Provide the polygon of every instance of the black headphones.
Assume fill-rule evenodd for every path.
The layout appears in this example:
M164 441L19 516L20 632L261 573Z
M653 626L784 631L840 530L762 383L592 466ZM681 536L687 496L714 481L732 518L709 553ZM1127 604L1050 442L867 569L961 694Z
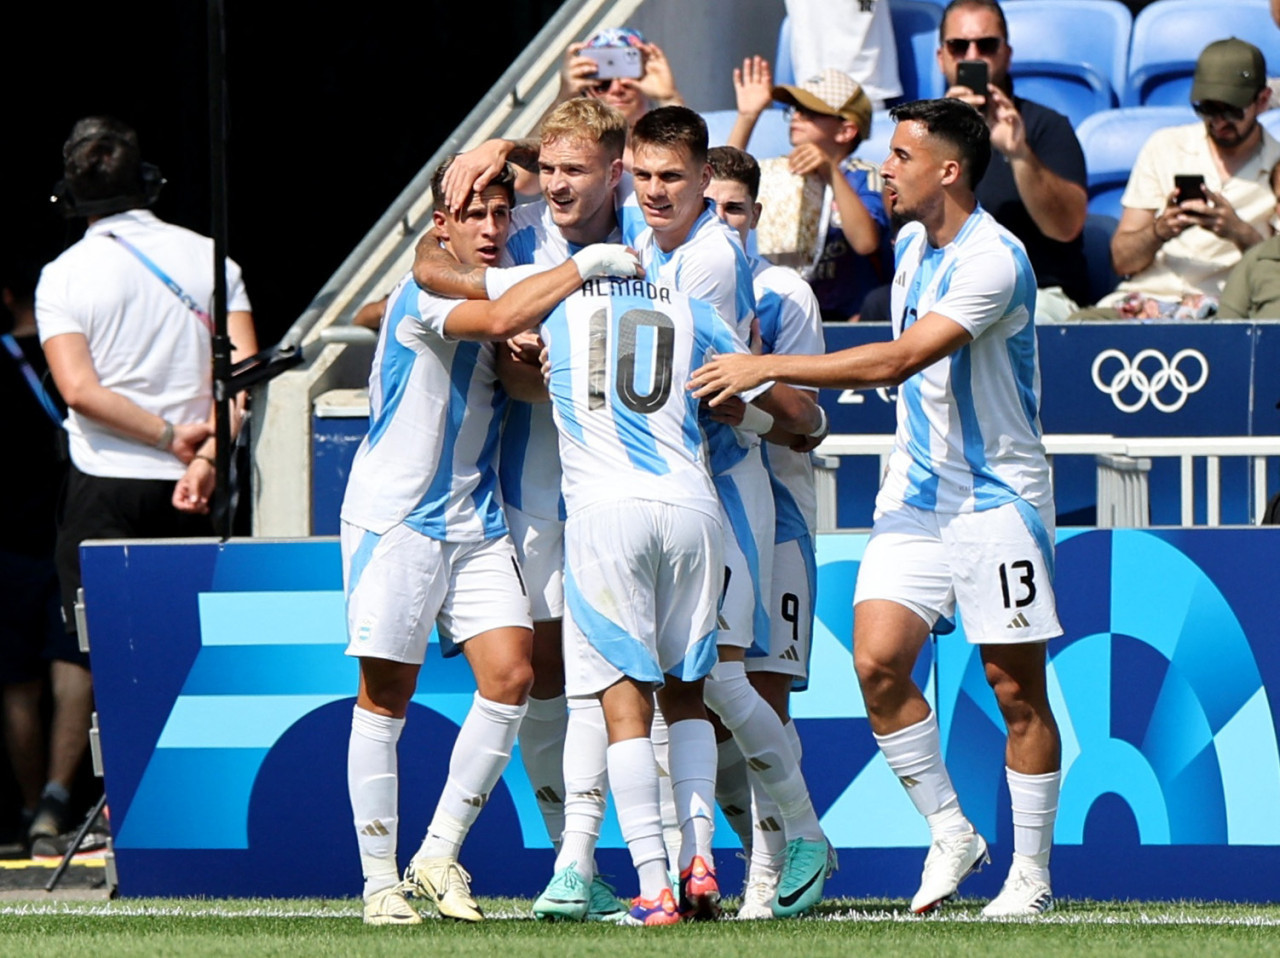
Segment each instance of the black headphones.
M59 180L54 186L50 200L65 218L69 218L106 215L140 207L149 207L155 203L166 181L159 168L154 164L142 162L139 166L141 192L83 201L77 200L73 195L65 179Z

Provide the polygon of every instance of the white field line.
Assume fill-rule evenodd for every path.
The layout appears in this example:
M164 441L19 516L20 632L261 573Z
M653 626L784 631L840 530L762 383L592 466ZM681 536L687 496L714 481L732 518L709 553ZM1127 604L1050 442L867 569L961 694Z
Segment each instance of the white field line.
M24 903L0 906L0 916L65 915L113 917L316 918L355 919L361 914L358 902L335 901L311 904L303 902L281 902L278 906L258 905L239 908L211 903L194 902L181 904L130 904L126 902L78 902ZM1030 921L1047 925L1147 926L1241 926L1280 927L1280 914L1205 914L1190 910L1119 915L1086 909L1075 910L1067 907L1036 919L1007 919L1014 922ZM968 924L991 923L975 912L955 911L923 918L901 911L848 909L804 920L835 922L902 923L938 922ZM501 920L532 920L529 912L508 910L487 912L487 918Z

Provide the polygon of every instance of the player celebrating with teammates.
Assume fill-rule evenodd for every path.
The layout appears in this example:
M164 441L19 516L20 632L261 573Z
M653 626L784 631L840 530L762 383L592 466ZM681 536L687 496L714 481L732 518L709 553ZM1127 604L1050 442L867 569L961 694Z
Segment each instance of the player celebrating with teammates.
M348 754L348 782L364 875L364 921L371 924L415 924L421 919L406 899L406 892L433 899L442 915L470 922L482 919L457 856L459 847L507 763L532 682L529 602L499 504L493 455L503 396L498 388L494 347L485 340L500 340L531 327L586 277L637 272L634 257L617 246L591 246L557 268L528 279L494 302L446 300L422 292L407 275L389 298L370 377L371 429L356 454L342 507L342 544L350 655L360 658L360 678ZM426 836L401 883L397 863L397 745L433 624L438 627L445 656L462 651L476 678L477 694L455 743L447 781ZM446 211L439 201L432 217L439 237L462 263L496 264L504 249L514 197L514 176L508 172L473 195L461 211ZM432 180L439 198L445 162Z
M892 212L907 222L898 237L892 296L895 339L819 356L717 357L694 375L695 394L717 404L757 383L775 379L830 389L901 385L895 446L878 498L872 536L861 563L855 594L854 659L872 729L883 755L930 826L932 842L911 910L929 912L954 893L960 881L988 860L987 844L963 813L943 760L936 718L910 674L936 621L960 606L968 639L978 644L987 677L1007 726L1006 769L1013 809L1014 857L1007 881L983 913L990 917L1040 914L1053 906L1048 866L1060 781L1060 736L1047 698L1045 642L1061 633L1052 583L1054 526L1051 480L1040 432L1037 348L1034 321L1036 280L1021 244L978 206L972 190L990 159L990 137L982 117L965 103L943 99L906 104L892 111L898 124L882 171Z

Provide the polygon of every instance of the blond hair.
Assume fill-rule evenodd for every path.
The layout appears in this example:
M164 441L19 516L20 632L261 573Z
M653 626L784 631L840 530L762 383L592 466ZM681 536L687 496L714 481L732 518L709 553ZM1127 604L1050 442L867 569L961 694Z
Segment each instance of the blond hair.
M622 158L625 147L627 132L627 121L620 111L597 99L581 97L565 101L547 116L541 127L541 139L544 143L559 139L579 139L599 143L611 159Z

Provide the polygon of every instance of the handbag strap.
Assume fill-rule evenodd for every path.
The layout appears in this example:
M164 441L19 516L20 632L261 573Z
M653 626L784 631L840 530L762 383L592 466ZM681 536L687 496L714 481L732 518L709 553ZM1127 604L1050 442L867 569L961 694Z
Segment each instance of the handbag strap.
M208 312L200 308L194 299L186 293L178 283L174 280L158 265L135 246L114 232L108 232L104 235L116 241L132 254L176 296L194 315L205 327L212 336L214 332L214 325Z

